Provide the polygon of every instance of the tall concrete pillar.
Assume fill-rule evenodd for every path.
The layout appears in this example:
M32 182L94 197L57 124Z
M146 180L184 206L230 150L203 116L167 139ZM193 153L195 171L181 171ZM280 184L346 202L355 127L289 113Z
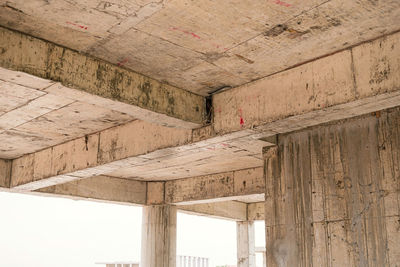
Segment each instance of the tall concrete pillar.
M360 117L356 119L311 128L301 131L279 136L278 146L264 150L266 187L265 202L266 247L268 267L276 267L329 266L333 267L350 266L396 266L400 261L399 203L393 200L400 196L398 189L400 178L400 107L377 115Z
M255 236L254 223L251 221L245 221L241 222L237 222L237 267L255 267Z
M176 207L168 205L161 205L157 206L148 206L143 208L142 229L142 237L141 260L141 267L176 267L176 230L177 212Z

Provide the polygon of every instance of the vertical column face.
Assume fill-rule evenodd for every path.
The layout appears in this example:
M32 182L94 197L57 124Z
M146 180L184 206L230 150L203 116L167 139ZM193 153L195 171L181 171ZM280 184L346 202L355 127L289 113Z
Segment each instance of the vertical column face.
M400 107L369 116L289 134L279 137L279 146L264 152L265 162L266 194L265 208L267 263L267 267L285 266L396 266L400 261L400 205Z
M255 235L254 224L253 222L246 221L244 222L237 222L237 267L255 267Z
M161 205L159 206L151 206L143 207L142 239L141 260L141 267L176 267L176 230L177 212L176 207L168 205Z

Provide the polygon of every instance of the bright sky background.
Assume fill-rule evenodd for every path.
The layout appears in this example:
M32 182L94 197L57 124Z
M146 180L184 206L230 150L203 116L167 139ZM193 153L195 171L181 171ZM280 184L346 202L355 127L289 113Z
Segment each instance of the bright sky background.
M141 225L141 207L85 201L0 192L0 267L91 267L102 267L95 262L114 261L140 261ZM231 221L215 219L178 213L177 246L178 255L209 257L212 261L210 266L228 264L236 264L236 223ZM264 226L262 222L256 222L256 246L264 246ZM262 259L258 257L258 266L262 267Z

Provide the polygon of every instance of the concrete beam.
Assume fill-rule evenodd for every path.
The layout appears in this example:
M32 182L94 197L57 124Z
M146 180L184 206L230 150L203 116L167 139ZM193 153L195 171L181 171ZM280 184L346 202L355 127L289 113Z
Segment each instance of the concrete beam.
M265 220L265 203L263 202L258 202L254 203L249 203L247 207L247 219L248 221Z
M247 221L247 204L242 202L234 201L225 201L223 202L219 202L209 203L190 205L177 205L177 209L181 212L197 215L229 220L238 221Z
M60 82L66 86L75 88L91 94L129 104L137 107L135 114L137 118L170 126L189 128L195 128L201 126L205 119L205 98L179 88L163 83L121 67L103 61L53 43L30 36L20 32L0 27L0 39L3 40L1 47L0 66L6 68L25 72L40 77Z
M34 193L46 194L50 196L60 196L75 199L92 200L106 202L113 202L127 204L135 204L142 205L146 203L146 182L103 176L96 176L98 177L93 177L56 185L39 189Z
M259 157L261 148L266 143L257 139L266 140L277 133L285 133L336 120L344 119L400 105L400 64L395 59L400 52L397 44L400 33L377 40L298 67L283 73L277 74L265 80L273 79L283 86L270 88L289 92L293 86L297 88L297 83L306 82L304 91L310 93L310 100L322 98L327 105L316 104L308 109L294 112L293 108L297 100L282 95L271 102L267 94L271 90L262 90L266 84L260 80L252 85L263 84L251 91L260 93L255 103L246 105L246 112L241 115L244 122L240 127L240 131L233 132L236 128L224 123L233 118L231 113L219 112L218 103L231 110L239 107L232 104L231 97L241 101L249 98L245 86L216 95L214 101L215 125L197 130L173 129L137 121L74 140L13 160L12 169L11 186L26 190L33 190L58 183L109 173L123 166L140 164L146 161L154 163L165 158L171 160L177 171L183 167L179 163L179 156L185 153L193 156L189 162L195 162L196 156L202 153L202 157L211 154L215 155L229 146L246 149L251 148L252 159ZM190 187L190 182L185 185L186 178L175 182L167 182L166 201L193 201L202 200L204 193L192 187L193 192L199 196L196 200L189 196L168 195L168 186L172 185ZM211 186L213 175L208 183L207 176L203 176L204 183L214 195L206 196L212 199L235 195L228 173L225 189L220 188L218 192ZM250 117L256 114L272 114L263 109L276 106L282 116L273 117ZM356 88L357 98L348 97L349 93L342 88ZM153 163L160 178L164 171L162 161L158 165ZM252 125L260 125L248 130L247 118L251 118ZM246 195L250 187L244 187L244 191L237 194ZM293 84L285 85L283 81L290 78ZM343 69L337 70L335 66L343 62ZM347 83L349 74L352 78L352 87ZM337 91L324 92L333 86ZM153 169L148 168L149 178L150 180ZM348 74L347 68L349 64L353 67ZM287 109L279 109L278 105L287 106ZM184 168L195 168L184 163ZM346 102L329 100L339 98ZM232 160L225 164L231 168ZM236 162L242 163L241 157ZM255 168L257 162L252 160ZM367 72L364 65L369 67ZM175 179L172 175L168 179Z
M261 194L265 192L263 173L263 167L254 168L217 174L189 178L170 181L165 182L165 199L166 203L196 203L222 201L239 196Z
M63 197L67 198L97 201L123 204L134 205L160 205L164 204L163 200L164 192L164 182L147 182L128 179L124 179L106 176L97 176L42 188L34 191L34 194ZM238 221L243 221L247 220L247 204L242 202L234 201L228 201L224 202L220 202L190 205L180 205L176 206L178 210L185 213L217 218Z
M33 153L25 155L12 161L12 170L10 187L20 190L35 190L40 188L98 175L103 174L108 169L112 168L117 169L122 164L127 164L140 161L144 159L133 159L129 161L116 162L116 161L144 154L164 148L178 146L190 142L192 135L192 130L165 127L137 120L132 122L83 137Z
M10 186L11 172L11 160L8 160L0 159L0 188L5 187L3 188L7 188Z
M288 132L330 121L342 119L371 112L371 106L378 110L391 107L399 104L400 84L400 63L397 59L400 55L400 32L390 35L287 70L239 87L216 94L213 98L214 128L217 133L223 133L245 129L253 128L274 133ZM388 101L392 103L388 105Z

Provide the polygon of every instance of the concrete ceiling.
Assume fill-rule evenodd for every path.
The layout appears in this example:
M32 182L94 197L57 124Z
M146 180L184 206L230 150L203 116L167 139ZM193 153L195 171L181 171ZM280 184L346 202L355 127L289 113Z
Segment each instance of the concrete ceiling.
M7 159L16 158L25 154L30 153L83 136L134 120L135 118L127 114L107 108L100 102L96 105L86 102L82 94L76 97L71 93L76 91L53 82L23 73L0 68L0 158ZM68 96L56 94L60 91L66 94L69 90Z
M186 192L195 192L194 201L200 200L204 192L211 193L205 198L220 198L248 203L264 201L264 189L262 148L276 143L275 134L285 133L336 120L349 118L398 105L400 96L392 81L398 81L395 70L399 68L397 43L400 34L388 35L400 29L400 1L362 0L357 1L335 0L262 0L248 1L226 0L199 0L195 1L169 0L154 2L147 0L81 0L0 0L0 25L4 36L18 36L0 45L3 67L24 72L0 68L0 163L5 171L3 177L9 177L6 186L26 190L36 190L44 187L67 183L64 188L78 190L83 196L92 197L92 187L119 192L129 184L145 198L161 196L170 188L178 194L176 203L192 200ZM144 94L148 103L160 102L161 109L126 100L140 98L149 84L154 95ZM126 98L107 95L109 88L130 93ZM384 41L373 42L367 47L344 49L383 36ZM214 95L211 104L199 95L208 95L232 87L238 88ZM111 82L97 83L100 66L105 80ZM161 192L151 194L151 187L161 186ZM43 54L55 48L49 42L59 45L54 53ZM118 75L129 80L129 87L124 79L116 82ZM69 54L68 60L64 60L65 49ZM201 116L212 115L206 122ZM384 74L384 78L375 77L376 73ZM26 34L48 41L43 42ZM167 113L172 105L174 112ZM194 119L186 114L196 114ZM248 83L267 76L268 78Z
M156 79L201 95L206 95L215 91L244 84L316 58L389 33L399 29L400 5L399 0L360 0L356 1L338 0L265 0L248 1L228 0L219 1L203 0L192 1L186 0L167 0L156 2L148 0L85 0L81 1L67 0L2 0L0 10L0 25L27 33L78 51L83 52Z

